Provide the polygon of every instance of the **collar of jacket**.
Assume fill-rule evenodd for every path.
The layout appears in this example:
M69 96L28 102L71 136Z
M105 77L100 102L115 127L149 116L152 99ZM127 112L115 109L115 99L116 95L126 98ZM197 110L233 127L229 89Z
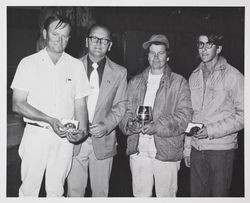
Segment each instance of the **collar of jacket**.
M167 88L170 84L170 79L172 71L169 65L167 64L166 63L164 70L163 75L160 82L160 86L164 85L163 84L167 85ZM143 71L142 75L143 81L145 84L146 85L148 80L149 72L151 68L150 66L148 67Z
M226 68L227 61L223 56L219 56L218 59L217 63L215 65L214 71L218 71L222 70ZM196 72L200 71L204 65L204 64L202 61L197 68L193 71L193 73Z

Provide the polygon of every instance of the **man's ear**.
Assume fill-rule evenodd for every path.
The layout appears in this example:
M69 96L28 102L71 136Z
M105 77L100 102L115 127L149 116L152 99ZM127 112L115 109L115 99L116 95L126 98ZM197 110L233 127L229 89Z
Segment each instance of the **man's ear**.
M85 47L88 48L88 38L86 38L85 43Z
M111 51L112 43L111 41L108 48L108 51Z
M217 48L216 53L219 54L220 54L222 50L222 46L217 46Z
M44 28L43 30L43 39L46 39L47 37L47 32Z

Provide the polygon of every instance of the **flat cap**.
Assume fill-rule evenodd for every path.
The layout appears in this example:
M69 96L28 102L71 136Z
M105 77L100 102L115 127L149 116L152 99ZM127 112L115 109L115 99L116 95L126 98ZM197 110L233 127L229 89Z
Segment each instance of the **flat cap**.
M160 42L165 44L167 49L170 49L169 42L166 36L161 34L155 34L153 35L152 35L148 41L144 42L142 46L144 49L148 49L149 45L153 43L154 42Z

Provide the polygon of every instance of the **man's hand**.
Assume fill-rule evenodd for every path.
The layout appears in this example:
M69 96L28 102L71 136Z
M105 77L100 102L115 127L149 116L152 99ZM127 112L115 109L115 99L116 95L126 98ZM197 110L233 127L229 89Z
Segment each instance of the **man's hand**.
M184 156L184 160L186 167L190 168L190 156L186 156L185 158Z
M202 128L197 132L197 133L193 135L194 137L200 139L204 139L208 138L207 127L206 126Z
M141 125L137 120L133 119L129 119L127 125L127 130L134 134L136 134L140 133L142 129L141 126Z
M145 134L151 135L156 134L157 130L156 132L156 126L154 122L152 122L148 124L145 124L142 130L142 133Z
M88 135L86 131L82 130L75 130L67 132L67 138L70 143L77 143L83 140L84 140L84 138Z
M49 123L55 133L60 137L65 137L66 135L66 131L63 124L57 119L55 118L51 118L53 119L50 119Z
M89 126L89 133L94 137L99 138L103 136L108 132L107 128L103 122L100 122Z

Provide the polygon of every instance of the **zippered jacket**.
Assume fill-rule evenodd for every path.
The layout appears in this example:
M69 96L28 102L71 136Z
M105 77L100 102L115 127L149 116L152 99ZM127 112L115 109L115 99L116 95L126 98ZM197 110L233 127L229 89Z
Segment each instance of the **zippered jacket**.
M166 64L165 70L160 82L156 95L153 108L153 121L157 127L157 133L153 135L157 152L155 158L164 161L177 161L183 159L184 134L183 134L187 126L188 122L190 122L192 117L192 111L189 85L184 77L171 71L170 67ZM128 135L127 144L127 149L126 151L128 155L138 153L138 148L139 134L131 134L126 128L128 120L136 117L136 109L139 105L143 105L145 95L147 87L147 83L150 66L145 71L133 78L129 81L127 93L128 93L128 100L127 109L124 117L120 124L120 127L124 134Z
M220 56L215 66L214 71L207 79L205 87L202 72L202 67L204 64L202 63L194 70L189 79L189 83L191 91L192 106L194 111L193 122L203 123L207 127L208 139L186 138L185 145L185 156L189 156L191 145L198 150L226 150L238 148L237 141L237 132L244 128L244 76L236 69L227 63L226 59Z

